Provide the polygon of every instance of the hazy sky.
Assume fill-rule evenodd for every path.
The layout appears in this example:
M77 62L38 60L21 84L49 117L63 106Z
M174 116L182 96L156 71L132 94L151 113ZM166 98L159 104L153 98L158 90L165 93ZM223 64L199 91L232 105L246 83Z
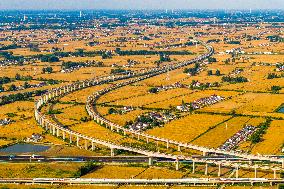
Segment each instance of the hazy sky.
M257 9L284 9L284 0L0 0L0 9L250 9L248 8Z

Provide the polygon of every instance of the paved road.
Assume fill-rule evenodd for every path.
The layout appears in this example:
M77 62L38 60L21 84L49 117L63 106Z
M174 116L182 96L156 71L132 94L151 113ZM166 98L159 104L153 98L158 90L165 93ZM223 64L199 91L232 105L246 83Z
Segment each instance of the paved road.
M20 155L16 156L12 155L9 155L5 156L0 156L0 162L10 162L14 163L21 162L86 162L90 161L108 163L108 162L129 163L141 163L148 162L149 158L150 157L144 156L113 156L115 157L109 156L93 156L89 157L87 156L65 157L46 156L30 155ZM235 157L219 156L206 156L208 157L200 156L194 156L195 158L211 160L228 161L236 162L247 161L247 160L240 158ZM174 160L162 158L154 158L152 159L156 162L174 162ZM187 163L193 163L190 161L185 161L181 160L180 162Z
M7 184L11 183L16 184L77 184L81 185L85 184L102 185L116 185L120 184L137 185L207 185L230 184L243 183L256 184L265 184L263 183L277 184L284 183L284 179L275 179L253 178L239 178L235 179L227 178L197 178L175 179L98 179L66 178L40 178L28 179L25 178L21 179L0 179L0 183L4 183Z

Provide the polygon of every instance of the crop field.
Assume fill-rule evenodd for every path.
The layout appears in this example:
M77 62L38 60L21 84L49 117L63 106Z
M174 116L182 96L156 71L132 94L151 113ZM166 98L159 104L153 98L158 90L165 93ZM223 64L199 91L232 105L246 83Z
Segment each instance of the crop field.
M239 117L235 117L219 125L212 129L193 141L194 144L202 146L206 146L212 148L216 148L223 144L225 141L231 137L240 130L246 125L258 126L260 123L265 121L264 119L260 118Z
M255 145L252 149L252 153L257 154L257 153L266 154L280 154L281 152L281 148L283 147L284 139L284 134L282 126L283 128L284 121L282 120L273 120L271 124L263 138L263 141L260 143Z
M52 163L48 164L44 163L37 163L33 164L17 163L11 164L1 163L0 173L0 177L3 178L45 178L43 177L50 178L62 178L66 177L67 178L74 177L75 174L79 168L79 167L83 165L79 163Z
M221 96L226 98L234 96L235 96L239 93L232 91L224 91L210 90L196 91L188 89L183 89L183 91L187 91L189 92L185 94L183 93L179 93L167 99L163 99L156 102L150 104L144 107L153 108L162 108L167 109L171 107L181 106L183 100L185 103L189 103L202 98L208 97L212 95L216 95Z
M232 99L215 104L209 107L204 108L202 111L214 112L227 113L232 112L233 110L237 113L242 114L256 116L268 116L279 117L283 118L283 114L275 112L281 105L283 102L284 98L283 94L277 94L255 93L245 93L245 94L234 96Z
M284 45L283 22L279 21L284 18L281 12L268 12L262 14L269 15L269 20L255 12L250 13L242 12L242 18L236 19L239 13L228 11L215 13L211 11L205 13L185 12L178 10L166 14L158 11L125 12L104 10L96 12L79 11L58 13L52 12L45 17L45 12L29 12L26 17L24 12L14 13L10 16L0 12L0 18L4 18L0 28L0 148L19 143L40 144L51 147L45 151L36 153L42 156L95 157L100 159L84 174L86 164L81 162L55 163L13 163L9 162L0 164L0 178L32 178L36 177L69 178L73 177L111 179L139 179L214 178L218 177L218 167L210 161L222 161L217 158L208 159L203 157L207 150L196 151L171 143L162 142L155 137L191 144L215 150L228 141L232 144L227 150L258 155L284 155L284 114L282 110L284 103ZM128 78L82 89L50 100L38 109L51 122L82 135L69 134L58 130L58 138L45 130L35 120L35 101L49 90L81 81L114 76L129 76ZM162 74L119 88L102 95L90 104L105 119L136 132L152 135L153 137L143 137L137 133L110 128L107 123L101 124L94 121L86 110L86 100L93 94L117 84L142 77L139 72L149 76L158 73L156 69L164 69ZM109 189L122 188L159 188L163 189L200 188L185 186L107 186L31 185L3 185L3 188L105 188ZM221 177L234 178L236 173L234 167L222 167ZM224 185L201 188L275 188L264 186L245 186L238 184L232 186ZM126 156L142 156L149 157L156 156L152 165L146 161L142 163ZM207 164L196 161L194 174L191 161L182 161L183 156L204 159ZM206 58L201 58L190 65L171 70L176 64L192 60L201 55ZM239 169L239 178L254 177L254 170ZM273 171L258 171L258 178L273 178ZM255 133L247 136L247 131L239 132L247 126L256 127ZM95 144L92 150L92 139L98 139L108 144ZM280 166L273 163L253 161L259 165ZM29 155L34 152L10 153L17 155ZM223 156L219 153L206 153L206 156ZM180 167L176 171L175 160L179 162ZM230 140L234 135L240 143ZM143 150L140 155L132 151ZM208 175L204 175L208 164ZM230 160L233 164L241 161ZM124 151L122 147L127 147L128 151ZM171 155L171 161L165 160ZM277 178L282 175L277 171Z
M194 139L201 134L205 132L212 127L213 127L230 118L228 117L230 116L215 115L197 114L193 114L171 122L160 128L155 128L148 131L146 132L149 134L163 138L167 138L173 140L179 141L187 143Z

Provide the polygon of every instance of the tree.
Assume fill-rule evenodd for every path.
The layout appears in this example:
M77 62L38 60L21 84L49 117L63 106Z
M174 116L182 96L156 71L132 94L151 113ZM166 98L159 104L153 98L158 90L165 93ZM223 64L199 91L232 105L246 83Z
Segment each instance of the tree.
M20 74L17 73L15 76L16 81L17 80L21 80L21 78Z
M59 58L55 56L52 56L48 58L48 62L52 63L53 62L59 62Z
M212 70L208 70L207 72L208 76L209 76L213 75L213 71Z
M279 86L272 86L271 89L272 93L279 93L279 92L282 88Z
M53 68L51 67L47 67L42 69L42 73L52 73L53 72Z
M220 76L221 74L220 70L217 69L216 72L216 76Z
M25 82L23 87L26 88L24 89L30 88L30 84L27 82Z
M0 86L0 92L3 92L4 90L4 88L1 84Z
M159 90L155 87L153 87L149 89L149 92L152 93L157 93L158 91Z
M118 112L114 109L114 108L110 108L108 111L109 114L114 114Z
M13 83L11 86L10 84L9 91L16 91L17 89L17 88Z

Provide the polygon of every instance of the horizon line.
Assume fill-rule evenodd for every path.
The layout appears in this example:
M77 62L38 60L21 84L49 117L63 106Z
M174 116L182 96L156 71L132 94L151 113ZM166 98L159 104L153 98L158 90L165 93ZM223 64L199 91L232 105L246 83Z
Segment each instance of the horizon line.
M0 11L162 11L167 10L186 11L250 11L248 10L257 11L266 11L270 10L277 11L284 11L284 8L269 8L271 9L263 8L256 8L258 9L248 8L237 9L232 8L228 9L224 8L217 8L219 9L211 8L193 8L189 9L177 8L173 8L155 9L147 9L149 8L141 9L116 9L98 8L93 8L87 9L89 8L81 9L74 8L70 9L66 8L56 9L47 9L41 8L43 9L0 9Z

